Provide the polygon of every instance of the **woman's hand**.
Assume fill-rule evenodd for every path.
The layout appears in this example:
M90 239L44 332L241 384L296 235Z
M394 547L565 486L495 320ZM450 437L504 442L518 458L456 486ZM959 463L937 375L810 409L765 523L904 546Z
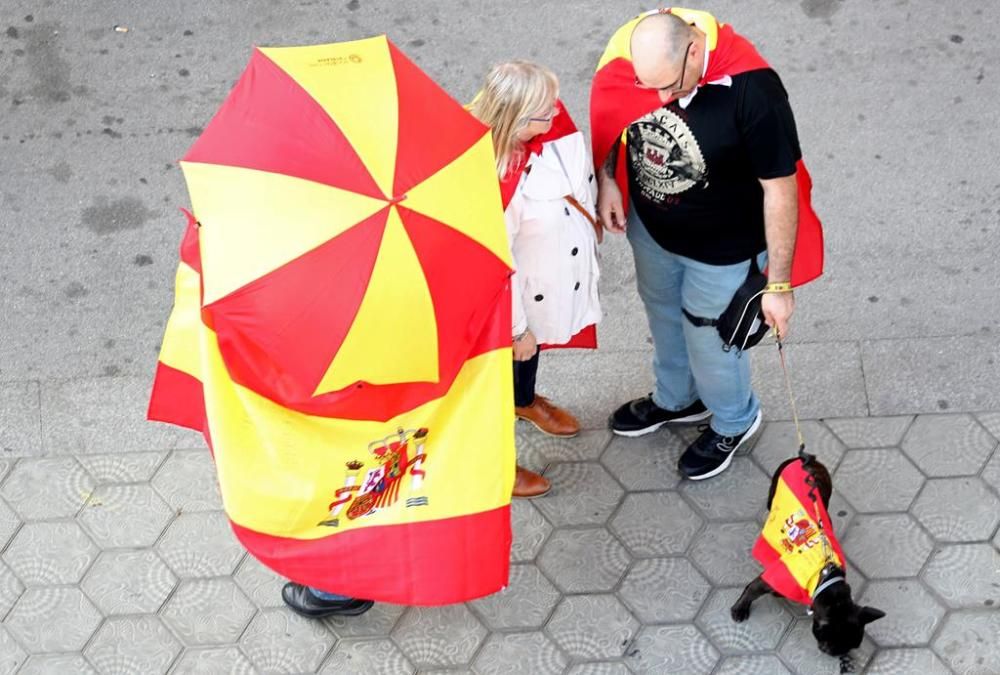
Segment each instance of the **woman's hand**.
M602 175L600 180L597 204L598 216L605 229L616 234L625 233L625 215L623 205L623 197L619 188L614 179Z
M532 332L528 329L520 338L513 341L513 359L516 361L526 361L531 359L538 350L536 338Z

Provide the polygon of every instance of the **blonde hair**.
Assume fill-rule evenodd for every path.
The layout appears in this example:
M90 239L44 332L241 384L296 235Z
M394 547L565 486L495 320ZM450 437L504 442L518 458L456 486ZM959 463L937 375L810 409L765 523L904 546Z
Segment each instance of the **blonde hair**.
M498 177L503 178L512 166L516 164L524 151L522 142L518 140L517 134L531 123L531 117L549 113L543 111L546 105L552 105L558 97L559 91L558 79L550 69L532 62L518 60L495 65L487 74L482 90L470 106L470 112L482 122L491 127Z

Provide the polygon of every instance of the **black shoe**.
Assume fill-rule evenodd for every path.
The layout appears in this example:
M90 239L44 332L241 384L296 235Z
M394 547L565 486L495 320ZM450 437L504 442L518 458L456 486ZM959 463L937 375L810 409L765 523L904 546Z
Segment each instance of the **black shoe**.
M299 615L309 618L321 618L331 616L354 616L362 614L373 606L373 601L353 598L342 600L324 600L317 597L304 585L288 582L282 589L282 598L287 605Z
M721 473L730 465L732 458L739 449L749 445L760 426L762 417L759 410L751 426L744 432L735 436L723 436L708 428L687 448L678 461L678 469L681 475L691 480L700 480L709 478Z
M652 393L646 397L631 401L623 405L614 412L610 419L609 425L614 434L631 437L637 437L654 431L666 424L689 424L704 420L712 415L706 408L700 399L680 411L669 411L658 406L652 399Z

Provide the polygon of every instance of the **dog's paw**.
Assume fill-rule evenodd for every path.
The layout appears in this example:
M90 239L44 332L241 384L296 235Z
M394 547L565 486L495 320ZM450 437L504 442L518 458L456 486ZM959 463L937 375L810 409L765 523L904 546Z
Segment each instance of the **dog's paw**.
M738 603L732 606L730 613L733 620L738 623L747 620L750 615L750 604L742 605Z

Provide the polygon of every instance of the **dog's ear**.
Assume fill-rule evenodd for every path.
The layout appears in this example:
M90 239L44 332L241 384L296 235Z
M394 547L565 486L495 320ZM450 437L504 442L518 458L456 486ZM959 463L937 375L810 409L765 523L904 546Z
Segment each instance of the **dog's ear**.
M858 617L861 624L864 625L873 622L886 616L886 612L869 606L865 606L860 609Z

